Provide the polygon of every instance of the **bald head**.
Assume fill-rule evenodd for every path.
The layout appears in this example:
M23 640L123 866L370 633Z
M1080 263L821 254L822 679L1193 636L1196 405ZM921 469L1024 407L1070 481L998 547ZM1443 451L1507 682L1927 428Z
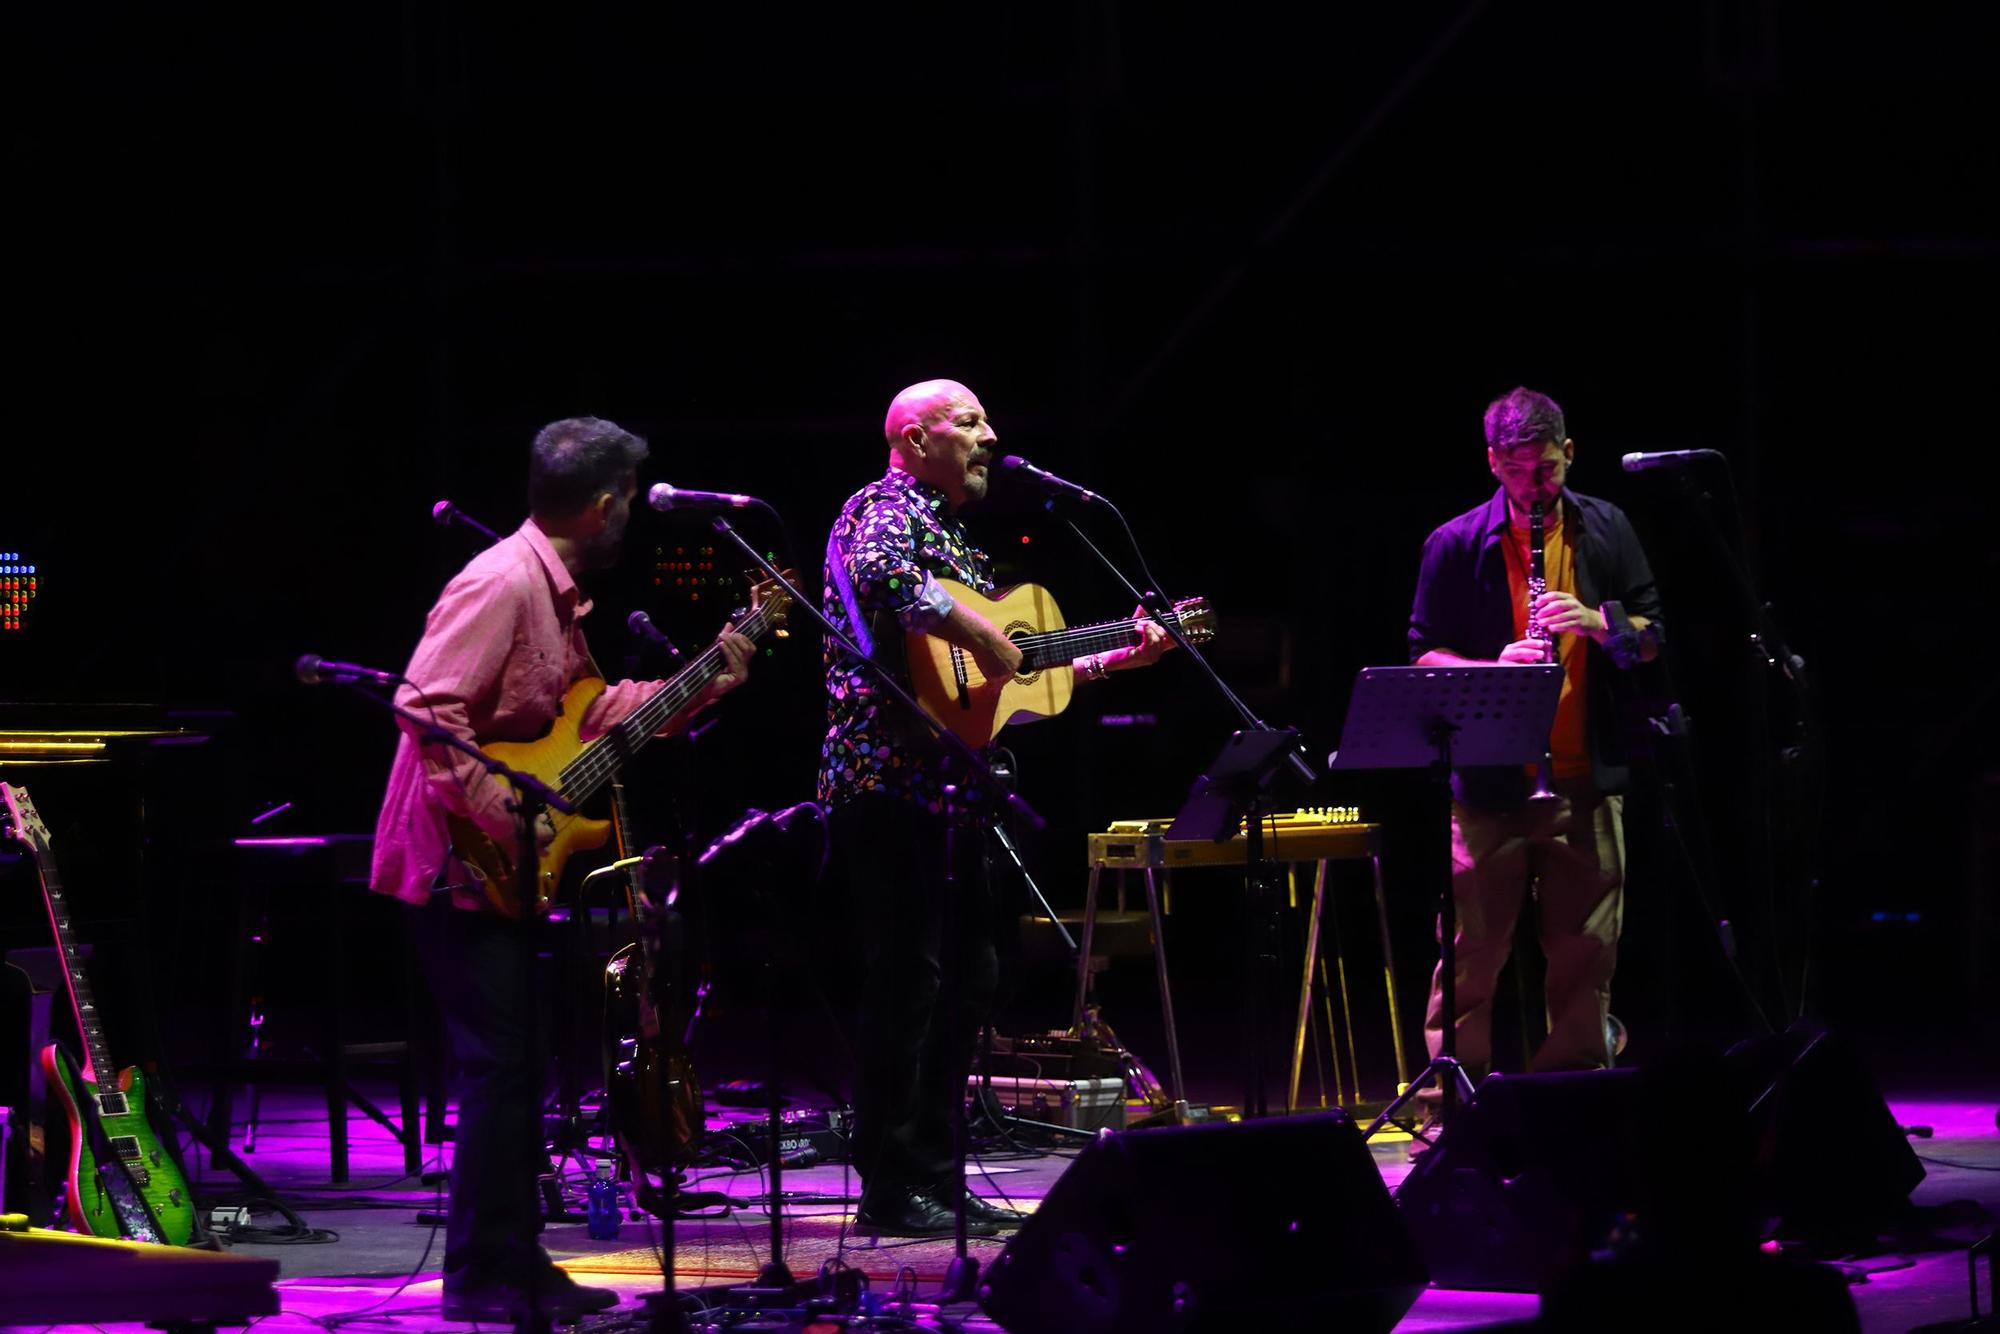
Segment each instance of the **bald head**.
M970 389L954 380L936 379L909 386L895 396L884 419L884 434L890 449L889 466L943 489L954 510L966 501L984 498L988 471L997 439L982 405Z
M953 380L935 379L909 386L896 395L888 409L884 423L885 438L894 449L901 446L905 429L912 424L928 428L960 403L977 404L976 396L965 386Z

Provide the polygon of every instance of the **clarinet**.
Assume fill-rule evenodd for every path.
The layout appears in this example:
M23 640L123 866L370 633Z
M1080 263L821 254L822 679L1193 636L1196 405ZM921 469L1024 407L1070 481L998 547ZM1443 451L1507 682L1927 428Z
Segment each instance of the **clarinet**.
M1542 641L1545 647L1544 662L1557 662L1555 635L1538 620L1537 604L1547 588L1544 547L1544 503L1538 499L1533 502L1530 512L1530 543L1527 588L1528 608L1527 637ZM1537 767L1535 786L1526 799L1532 802L1558 801L1561 797L1552 788L1552 757L1546 747Z

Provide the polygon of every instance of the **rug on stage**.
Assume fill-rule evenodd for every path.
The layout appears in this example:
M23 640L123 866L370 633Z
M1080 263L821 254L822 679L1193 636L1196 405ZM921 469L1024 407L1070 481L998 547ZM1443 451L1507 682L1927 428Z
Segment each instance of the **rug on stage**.
M877 1286L890 1284L905 1267L912 1270L919 1285L941 1283L956 1252L954 1238L912 1240L885 1238L878 1243L853 1228L851 1212L788 1216L785 1225L785 1263L795 1277L805 1279L817 1273L824 1262L839 1257L848 1267L860 1270ZM762 1215L745 1214L732 1219L682 1223L676 1231L676 1283L737 1282L755 1278L769 1257L769 1221ZM660 1275L660 1252L649 1245L561 1259L561 1267L575 1275ZM1006 1238L969 1238L968 1253L985 1265L998 1255ZM624 1236L646 1236L642 1225L626 1224ZM842 1244L842 1224L847 1224L844 1248Z

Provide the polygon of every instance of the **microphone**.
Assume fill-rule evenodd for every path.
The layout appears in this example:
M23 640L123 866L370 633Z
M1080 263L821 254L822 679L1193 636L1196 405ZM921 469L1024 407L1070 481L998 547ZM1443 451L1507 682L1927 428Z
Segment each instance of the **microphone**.
M1045 493L1085 503L1101 502L1101 497L1087 489L1056 476L1016 455L1006 455L998 461L999 468L1034 484Z
M404 680L399 674L350 663L324 659L317 655L307 654L295 659L294 670L300 682L307 685L328 684L346 684L363 680L382 685L396 685Z
M1637 452L1625 454L1622 459L1623 471L1634 472L1655 469L1680 469L1701 460L1710 459L1720 459L1724 457L1719 451L1712 449L1694 449L1645 453Z
M679 509L698 510L744 508L763 503L756 498L748 495L680 489L663 482L653 485L648 492L648 503L653 509L663 512Z
M470 516L448 499L442 499L433 506L432 517L439 526L448 527L455 523L471 528L497 543L500 539L498 534Z
M627 621L628 630L633 635L663 648L673 660L680 660L682 653L669 637L655 626L644 609L632 611Z

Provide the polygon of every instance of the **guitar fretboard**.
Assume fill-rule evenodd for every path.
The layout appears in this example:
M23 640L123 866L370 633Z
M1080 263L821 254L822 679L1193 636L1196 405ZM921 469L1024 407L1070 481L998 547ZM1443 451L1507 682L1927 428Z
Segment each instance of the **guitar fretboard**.
M1013 640L1023 653L1022 671L1036 671L1052 666L1066 666L1078 656L1133 646L1141 637L1132 620L1127 619L1020 636ZM1178 612L1168 614L1165 618L1177 628L1182 628Z
M111 1062L82 955L73 938L70 919L59 875L45 846L37 839L33 843L40 878L51 923L64 963L66 981L87 1060L86 1077L99 1082L111 1077L116 1068Z
M673 717L687 707L728 666L719 646L712 644L638 707L631 715L581 751L560 773L558 787L563 797L576 803L588 799L623 763ZM761 639L775 624L769 601L745 616L735 630L755 642Z

